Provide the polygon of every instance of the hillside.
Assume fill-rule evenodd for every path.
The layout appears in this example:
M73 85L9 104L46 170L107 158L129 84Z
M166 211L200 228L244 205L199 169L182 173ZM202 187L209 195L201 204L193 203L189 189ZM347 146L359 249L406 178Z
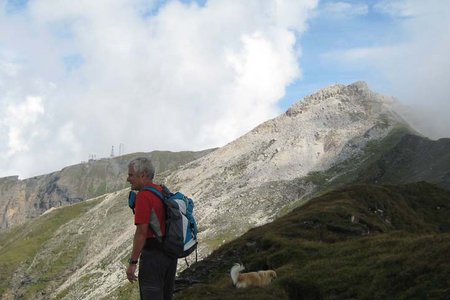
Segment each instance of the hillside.
M427 292L437 296L429 299L440 299L450 274L448 255L450 248L450 192L423 182L404 186L386 186L362 185L349 187L322 195L269 224L252 229L241 237L224 245L180 275L182 280L202 283L180 292L178 299L319 299L323 298L342 299L356 298L361 299L386 299L385 295L399 295L395 299L408 299L408 295ZM0 294L3 299L134 299L137 295L137 286L127 283L124 272L134 230L131 211L126 206L128 189L98 198L53 210L38 218L0 233ZM235 290L230 283L228 272L233 262L243 262L249 271L274 267L280 276L270 289L251 290L252 298L245 292ZM183 267L181 259L178 266Z
M137 153L111 158L96 160L91 160L87 162L67 167L59 171L48 174L27 179L19 180L16 176L0 178L0 228L6 228L21 224L27 220L37 217L49 209L76 203L128 187L126 180L128 162L138 156L147 156L153 160L156 170L160 173L174 169L180 165L190 162L212 151L211 149L206 151L194 152L187 151L181 152L155 151L148 153Z
M355 293L363 299L368 296L359 290L359 286L371 290L360 281L365 277L348 266L375 276L383 283L384 266L378 263L379 258L396 256L390 246L400 251L405 244L414 252L411 256L422 255L420 243L427 242L423 249L430 253L430 258L440 261L442 252L433 248L433 243L448 251L448 192L428 183L448 189L450 166L450 139L433 141L419 135L392 109L394 100L370 91L365 83L358 82L351 85L334 85L305 98L283 114L258 126L238 139L214 151L172 153L166 152L139 153L67 167L58 172L24 180L13 178L0 178L1 204L7 202L5 218L9 227L0 231L0 294L3 299L131 299L137 297L137 286L127 283L124 272L134 230L133 217L127 203L126 164L135 156L150 155L159 173L156 182L166 184L173 190L180 190L195 200L195 212L199 225L199 258L206 261L189 270L197 275L186 277L200 280L212 299L228 294L244 299L245 293L231 289L226 275L235 259L242 260L249 270L271 266L280 271L281 278L265 297L295 298L299 287L305 293L343 299L349 281L335 282L326 276L333 273L333 267L346 269L357 284ZM372 245L378 252L365 251L359 256L364 245ZM196 288L182 293L195 300ZM357 259L367 258L367 265L358 266ZM402 256L398 259L402 265L412 263ZM381 184L400 184L411 183L405 186L375 186ZM330 258L342 257L345 266ZM304 220L298 224L288 216ZM184 262L180 260L179 271L185 268ZM308 276L317 270L313 282ZM348 223L353 215L356 223ZM430 206L421 207L430 200ZM244 234L244 238L233 241Z
M269 224L252 229L241 237L224 245L203 260L182 273L180 277L192 282L200 282L182 290L176 295L176 299L403 299L444 299L450 295L450 192L427 183L422 182L400 186L384 186L360 185L334 191L312 200L283 217ZM234 262L243 262L248 271L275 269L279 276L270 287L262 289L252 288L244 290L232 287L229 271Z
M409 128L402 126L397 126L381 139L371 141L364 147L358 149L358 153L350 159L338 161L327 170L311 172L301 180L314 184L316 191L321 193L355 183L367 184L403 184L424 181L433 183L442 188L450 190L450 138L444 138L434 141L422 136L412 134ZM354 148L354 141L349 141L343 148Z
M365 182L384 183L405 183L423 180L434 183L443 188L450 190L450 138L443 138L435 141L419 136L409 134L402 137L394 147L383 153L377 161L368 166L364 172L359 174L360 180Z

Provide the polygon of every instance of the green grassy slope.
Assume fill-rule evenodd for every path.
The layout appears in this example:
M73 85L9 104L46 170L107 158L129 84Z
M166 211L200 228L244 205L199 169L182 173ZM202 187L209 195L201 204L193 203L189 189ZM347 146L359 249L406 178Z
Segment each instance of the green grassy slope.
M302 181L314 184L318 193L323 194L345 186L357 184L405 184L415 182L424 181L435 184L444 189L450 190L450 139L442 139L435 141L414 134L410 128L400 125L394 128L384 139L370 141L359 155L340 162L323 171L310 172ZM287 207L284 211L289 210ZM296 206L296 202L292 206Z
M241 237L221 247L203 261L196 264L181 274L182 279L202 282L186 288L179 284L182 290L176 294L176 299L386 299L444 299L450 295L450 192L427 183L423 182L401 186L382 186L360 185L334 191L314 199L274 222L251 230ZM234 262L243 262L248 271L273 268L277 271L278 277L271 286L264 288L237 289L232 286L229 271Z
M12 281L19 278L14 278L16 271L30 268L27 273L29 278L20 278L22 287L21 297L28 298L40 291L44 290L52 281L61 276L76 264L76 258L83 248L86 241L79 238L79 236L73 237L76 247L63 247L45 259L48 265L35 265L31 268L33 261L41 249L54 238L55 232L62 226L86 213L91 208L103 200L103 197L92 201L88 201L52 211L36 219L10 229L0 232L0 295L4 296ZM76 235L72 233L67 233L67 239Z
M397 144L381 155L379 159L368 166L367 169L360 173L360 180L365 182L390 183L402 183L413 182L423 180L436 184L446 189L450 190L450 138L440 139L436 141L414 135L408 134L401 138Z

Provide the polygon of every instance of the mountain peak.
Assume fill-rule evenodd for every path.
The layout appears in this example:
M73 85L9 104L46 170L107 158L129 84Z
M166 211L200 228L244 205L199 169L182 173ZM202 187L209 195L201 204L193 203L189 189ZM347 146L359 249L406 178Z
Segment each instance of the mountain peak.
M295 104L286 111L286 115L291 116L296 116L304 112L308 107L318 105L335 102L340 103L348 103L353 105L364 106L364 111L373 111L374 107L378 111L383 106L390 106L395 100L391 97L384 96L371 91L366 82L362 81L358 81L349 85L337 84L324 88L315 93L311 94Z
M359 91L370 91L370 90L367 83L364 81L358 81L346 86L350 89L353 89Z

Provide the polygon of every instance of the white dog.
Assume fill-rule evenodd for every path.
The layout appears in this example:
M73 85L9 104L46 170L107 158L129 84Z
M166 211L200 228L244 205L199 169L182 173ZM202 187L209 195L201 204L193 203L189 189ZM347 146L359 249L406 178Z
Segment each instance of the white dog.
M272 270L267 270L255 272L243 273L239 273L245 269L244 266L237 263L236 262L232 268L231 267L230 273L233 284L238 288L255 287L262 287L266 286L271 283L272 280L277 277L276 271Z

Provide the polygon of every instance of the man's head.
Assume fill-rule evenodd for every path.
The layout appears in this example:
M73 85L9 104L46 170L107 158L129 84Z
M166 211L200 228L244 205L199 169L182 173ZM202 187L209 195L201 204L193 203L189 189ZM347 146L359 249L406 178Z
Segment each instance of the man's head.
M147 185L152 182L155 174L155 170L152 163L150 159L143 157L138 158L134 159L129 163L128 168L128 176L127 180L131 185L131 189L136 190L141 190Z

